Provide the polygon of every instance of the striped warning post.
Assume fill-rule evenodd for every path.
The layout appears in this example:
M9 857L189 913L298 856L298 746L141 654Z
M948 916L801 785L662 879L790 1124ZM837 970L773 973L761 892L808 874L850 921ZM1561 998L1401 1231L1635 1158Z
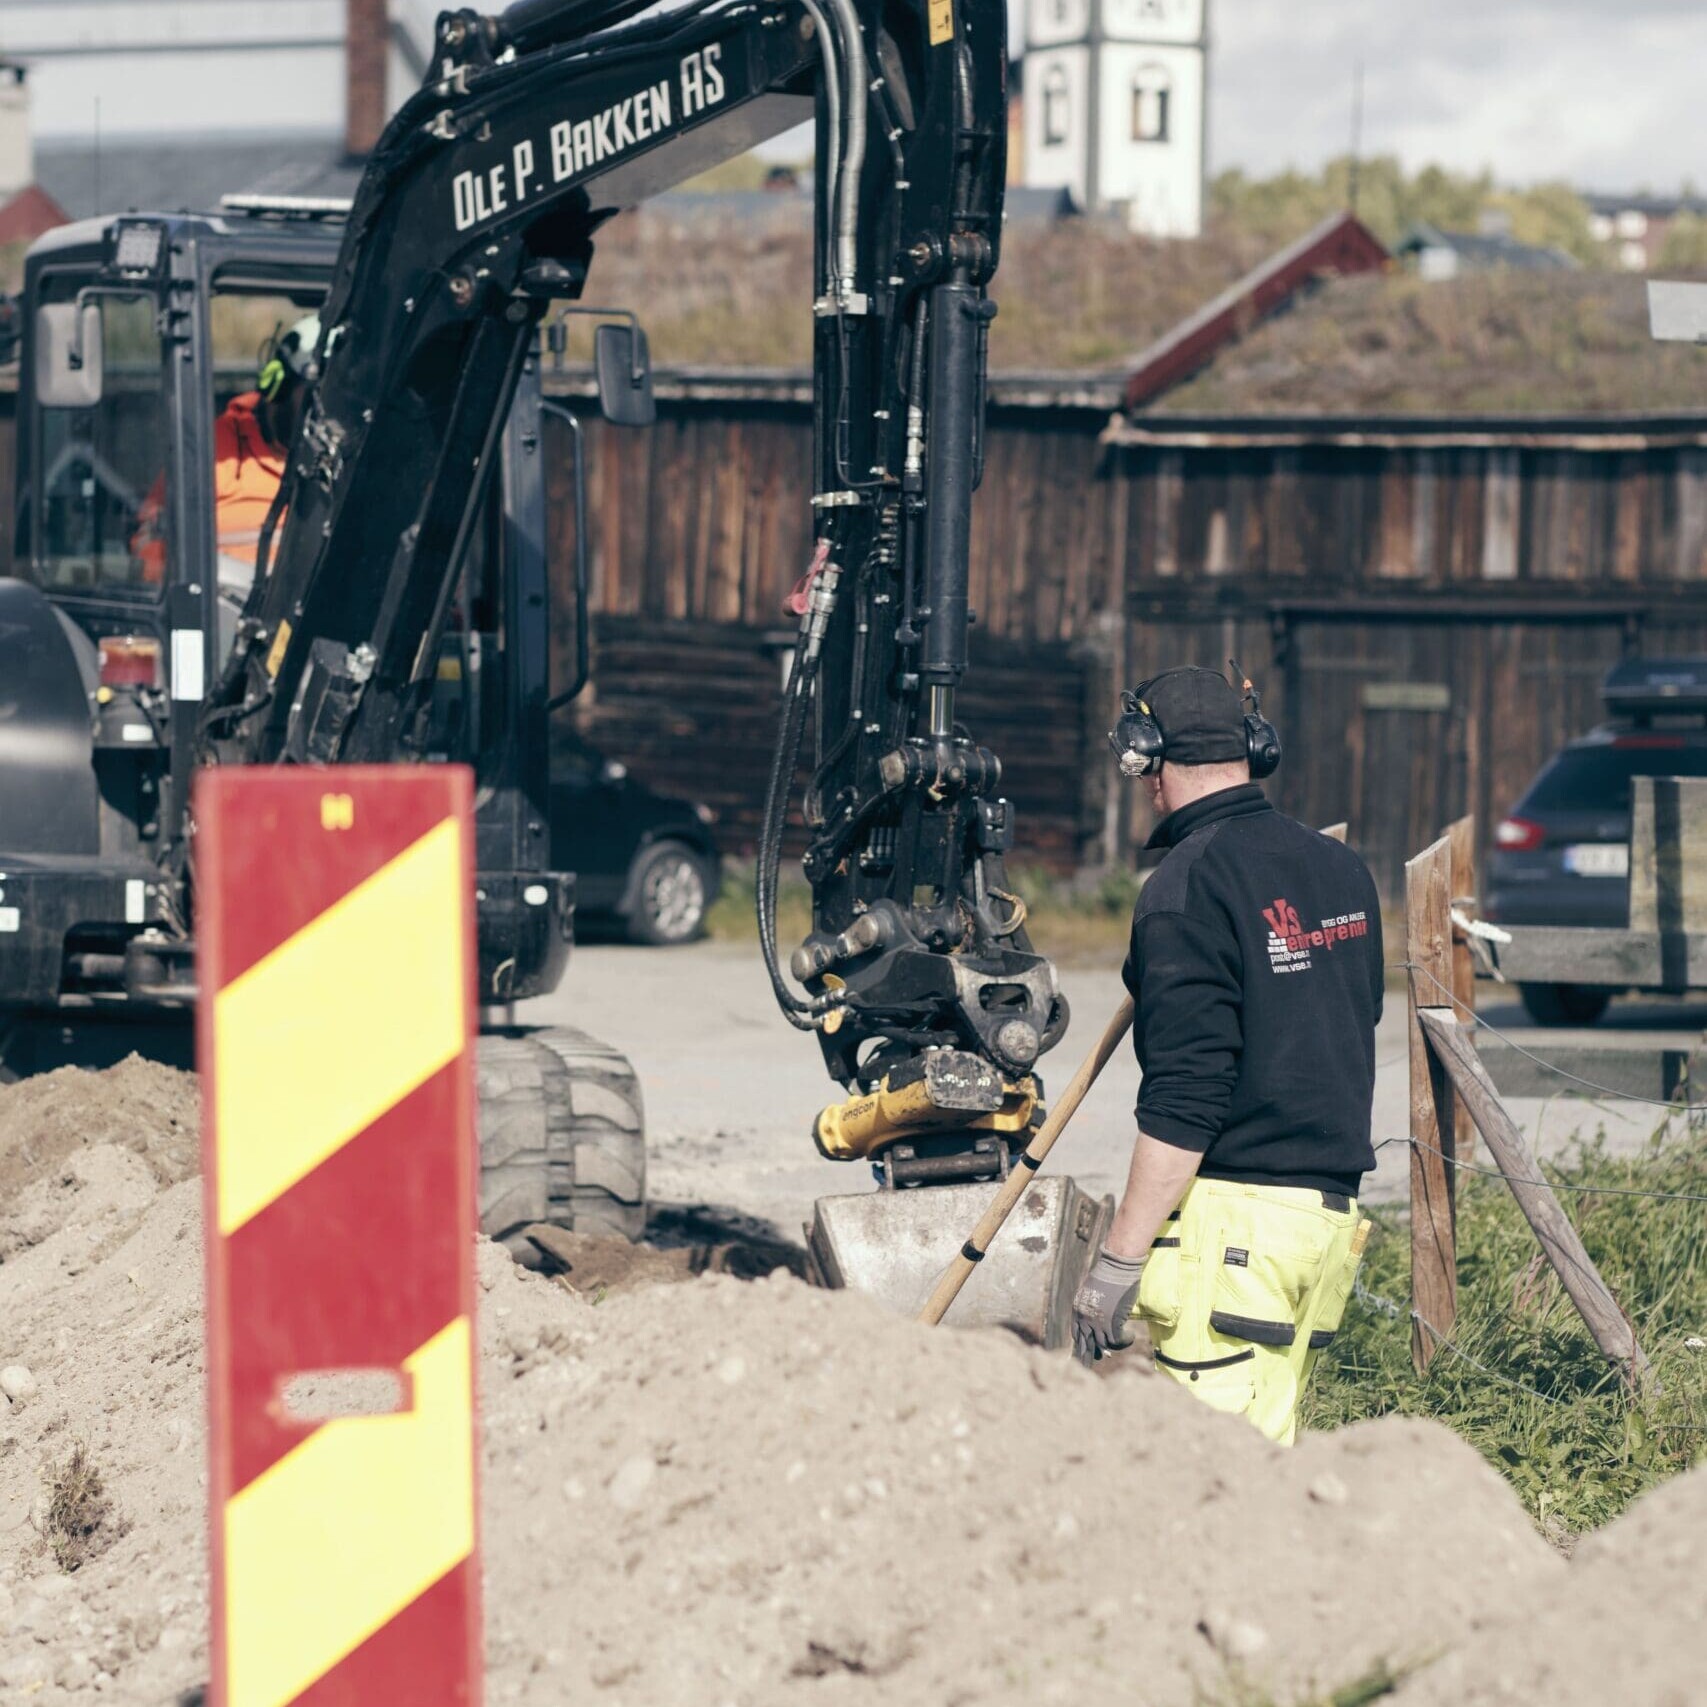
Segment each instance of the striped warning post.
M471 777L462 767L204 770L196 781L199 978L198 1051L203 1080L210 1426L212 1600L211 1707L477 1706L481 1644L477 1547L472 1263L475 1210ZM303 1393L360 1389L353 1371L391 1372L395 1402L357 1414L300 1403Z

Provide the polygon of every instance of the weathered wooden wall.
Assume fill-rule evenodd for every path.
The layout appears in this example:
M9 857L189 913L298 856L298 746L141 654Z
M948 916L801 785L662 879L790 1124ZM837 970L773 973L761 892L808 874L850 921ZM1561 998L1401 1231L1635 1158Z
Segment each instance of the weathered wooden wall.
M973 601L982 637L1009 647L983 714L1045 694L1052 675L1073 671L1082 718L1017 719L1012 734L977 726L1007 756L1023 839L1050 860L1123 857L1149 826L1135 791L1114 784L1101 747L1117 687L1175 662L1242 663L1262 684L1289 751L1274 788L1283 806L1314 822L1348 817L1388 896L1397 896L1403 860L1464 810L1474 810L1484 834L1556 746L1597 720L1599 678L1626 647L1694 651L1707 647L1707 419L1632 422L1304 423L1147 421L1117 425L1079 393L1055 403L1035 386L1022 402L996 394L973 538ZM808 406L797 382L681 385L650 435L589 425L597 608L613 617L712 622L781 633L780 602L807 559ZM639 748L648 741L632 691L620 727L603 700L590 721Z
M582 726L606 751L622 756L649 780L689 795L716 810L718 834L726 847L748 852L755 845L776 730L786 630L629 616L605 616L599 621L591 686L583 702ZM1027 807L1025 857L1065 869L1076 864L1088 826L1080 824L1084 793L1079 765L1060 762L1061 733L1073 739L1101 709L1087 702L1087 673L1062 645L1016 645L983 635L974 642L972 668L959 712L1003 758L1005 790Z
M974 670L963 703L976 733L1003 754L1025 855L1064 865L1124 857L1148 827L1135 790L1117 785L1102 745L1119 687L1176 662L1240 663L1261 682L1288 751L1273 788L1283 806L1314 822L1347 818L1389 897L1398 895L1402 860L1465 810L1474 810L1483 836L1553 749L1597 720L1599 678L1624 649L1707 652L1707 416L1635 421L1189 421L1156 416L1112 426L1105 393L1064 380L997 384L973 535ZM730 848L750 846L787 630L781 602L809 559L809 391L797 376L661 376L658 426L638 433L586 418L597 669L583 718L589 732L656 785L689 791L719 807ZM555 639L566 659L573 528L568 433L553 421L548 436L556 556L564 568ZM10 467L10 396L0 393L0 472Z

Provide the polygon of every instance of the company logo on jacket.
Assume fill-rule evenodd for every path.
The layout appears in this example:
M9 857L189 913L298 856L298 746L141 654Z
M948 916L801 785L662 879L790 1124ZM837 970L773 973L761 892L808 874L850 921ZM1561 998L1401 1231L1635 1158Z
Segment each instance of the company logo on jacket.
M1318 926L1306 929L1296 907L1282 896L1261 911L1269 928L1268 949L1272 973L1288 973L1309 970L1312 964L1311 949L1321 948L1331 951L1337 943L1366 936L1369 928L1366 912L1358 911L1323 919Z

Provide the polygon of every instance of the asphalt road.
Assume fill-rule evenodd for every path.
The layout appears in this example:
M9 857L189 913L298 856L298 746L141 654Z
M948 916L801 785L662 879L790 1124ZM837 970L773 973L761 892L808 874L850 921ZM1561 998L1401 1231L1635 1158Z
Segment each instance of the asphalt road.
M526 1023L568 1023L592 1032L623 1050L637 1066L646 1099L652 1198L659 1203L706 1205L764 1219L796 1238L817 1197L872 1189L866 1169L822 1160L810 1139L813 1116L839 1093L822 1066L815 1039L791 1029L775 1008L756 947L703 942L681 949L642 949L617 944L580 946L559 993L521 1008ZM1051 1159L1093 1191L1116 1191L1126 1172L1139 1074L1130 1049L1122 1049L1095 1086ZM1609 1144L1635 1149L1652 1134L1662 1111L1625 1100L1584 1100L1562 1081L1558 1098L1515 1098L1509 1106L1544 1154L1556 1153L1577 1136L1604 1127ZM1370 1202L1402 1197L1407 1187L1408 1073L1401 992L1393 991L1377 1041L1376 1140L1400 1139L1377 1152L1378 1170L1364 1192ZM1061 1084L1090 1047L1123 993L1116 967L1067 967L1060 976L1075 1016L1065 1042L1044 1062L1048 1083ZM1624 1033L1655 1029L1698 1036L1707 1025L1707 1004L1616 1004L1602 1027ZM1529 1029L1517 1004L1488 986L1484 1017L1541 1055L1558 1046L1562 1035Z

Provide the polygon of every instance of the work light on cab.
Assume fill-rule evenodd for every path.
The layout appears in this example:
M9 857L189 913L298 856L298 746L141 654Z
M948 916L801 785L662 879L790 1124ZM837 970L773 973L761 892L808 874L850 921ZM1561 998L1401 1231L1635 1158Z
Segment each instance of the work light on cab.
M108 240L108 270L127 280L149 280L164 277L169 254L166 228L162 222L149 220L119 219L110 228Z

